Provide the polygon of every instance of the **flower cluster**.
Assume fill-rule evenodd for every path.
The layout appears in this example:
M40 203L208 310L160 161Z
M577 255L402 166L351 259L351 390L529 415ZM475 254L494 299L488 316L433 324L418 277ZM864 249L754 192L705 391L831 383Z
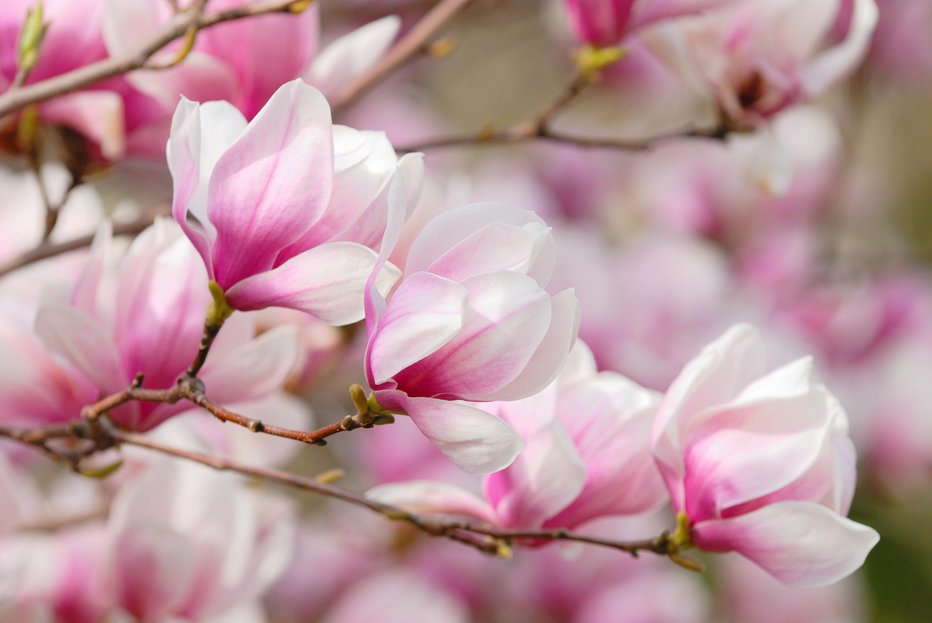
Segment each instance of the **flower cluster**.
M855 119L884 118L869 92L897 57L916 61L891 73L889 85L906 83L932 66L916 23L932 14L888 0L566 0L537 15L532 37L514 38L509 9L477 27L454 23L463 2L445 0L430 9L398 2L399 16L368 0L319 7L311 0L10 0L0 11L0 242L0 623L154 623L558 620L599 623L629 612L631 620L697 623L713 620L859 620L857 572L881 537L862 521L929 485L932 432L922 409L932 316L928 269L878 206L900 179L859 152L883 153L879 140L857 150ZM518 72L540 70L545 44L574 60L567 86L556 98L525 93ZM471 135L460 131L501 93L515 124L487 123ZM505 33L516 57L477 61L473 56ZM334 504L305 506L264 481L330 497ZM858 72L861 97L820 97ZM717 573L712 589L676 566Z

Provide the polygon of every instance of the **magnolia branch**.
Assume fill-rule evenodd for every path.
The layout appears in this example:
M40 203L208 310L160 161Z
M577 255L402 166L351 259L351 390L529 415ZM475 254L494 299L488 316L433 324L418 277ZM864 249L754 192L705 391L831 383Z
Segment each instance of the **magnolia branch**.
M331 102L332 108L336 110L346 107L380 83L393 72L427 47L430 41L459 11L467 6L473 0L443 0L432 9L374 65L362 75L344 87Z
M519 124L510 128L499 131L486 129L477 133L453 134L406 145L396 148L401 153L424 151L455 147L504 145L540 141L592 149L605 149L634 152L646 151L665 141L673 139L694 138L723 140L730 132L719 128L695 129L676 131L642 139L621 139L578 135L554 130L546 126L537 126L525 124Z
M90 246L95 236L92 234L61 242L54 243L46 241L14 258L6 263L0 265L0 279L8 274L33 263L54 257ZM113 225L113 234L117 236L124 235L135 236L151 225L159 213L145 214L128 223L117 224Z
M366 413L358 413L353 416L348 416L339 422L311 431L296 430L265 423L262 419L251 418L235 412L215 403L207 397L203 383L198 378L186 375L180 378L176 385L167 389L149 389L141 387L144 378L140 375L136 377L133 384L125 390L105 397L97 402L84 408L81 413L83 419L91 424L102 421L104 416L114 409L129 402L144 402L170 404L186 401L205 410L222 422L228 422L255 432L316 445L325 445L327 438L338 433L359 428L369 428L375 425L375 418Z
M0 437L35 447L63 462L70 462L77 453L83 459L96 452L120 446L133 446L203 465L218 471L232 472L258 480L335 499L379 514L393 521L405 523L430 536L450 539L470 546L484 553L509 558L514 545L528 546L541 541L569 541L619 550L636 557L644 551L667 557L676 563L693 570L700 570L699 562L681 556L675 533L664 532L656 538L629 542L618 541L560 530L507 530L488 525L452 519L443 516L414 513L403 508L386 504L324 481L270 468L250 466L225 458L171 446L142 435L117 430L104 419L95 421L84 419L69 424L24 430L0 426ZM91 443L90 447L78 453L70 449L56 449L53 444L64 440ZM110 398L109 404L119 403L121 396Z
M553 126L553 119L570 105L586 88L597 80L598 72L582 67L562 93L533 117L502 130L496 130L489 126L477 132L454 134L429 139L399 147L397 151L404 153L463 146L503 145L537 141L572 145L584 148L598 148L625 151L645 151L666 140L681 138L700 138L722 140L734 131L722 125L706 129L685 129L642 139L624 139L578 135L557 130Z
M311 4L312 0L266 0L248 5L205 14L202 10L202 3L195 3L188 9L177 14L134 53L126 56L108 58L32 84L9 90L0 96L0 117L17 111L31 104L35 104L97 83L107 79L140 69L164 69L174 63L156 64L150 61L157 53L174 41L183 37L187 39L186 46L193 44L193 38L197 32L222 23L272 13L288 13L299 12Z

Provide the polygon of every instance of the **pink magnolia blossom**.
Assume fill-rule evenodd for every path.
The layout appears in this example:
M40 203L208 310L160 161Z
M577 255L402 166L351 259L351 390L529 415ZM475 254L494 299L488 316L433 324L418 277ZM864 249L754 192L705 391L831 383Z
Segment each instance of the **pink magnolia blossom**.
M120 490L111 508L106 531L101 592L111 596L117 606L136 620L161 621L173 616L186 621L231 620L221 615L257 600L285 569L292 555L293 525L288 507L266 494L248 490L235 476L215 473L199 465L169 460L152 462L142 475Z
M210 298L205 271L197 255L172 222L161 220L137 237L118 265L109 231L105 226L99 234L85 268L68 298L63 301L49 300L40 308L35 329L48 346L78 369L103 394L124 390L138 373L144 375L146 387L161 388L171 387L195 356L202 332L203 315ZM217 340L200 375L215 401L226 403L256 399L276 391L286 379L297 357L294 332L283 327L251 341L252 329L248 317L229 325ZM180 411L184 406L132 402L111 412L116 423L135 430L148 430ZM61 414L61 419L77 418L78 412Z
M371 247L378 243L387 219L387 188L399 166L418 176L419 156L407 156L398 161L384 134L331 125L329 105L319 91L297 79L282 86L249 124L237 109L225 102L194 103L183 99L175 114L167 153L174 183L173 215L203 258L210 279L221 287L230 306L244 311L274 306L300 309L333 324L348 324L363 318L363 288L377 257ZM385 270L379 285L387 285L394 278L393 270Z
M52 98L38 105L39 118L44 124L65 126L86 137L98 155L108 160L122 156L126 145L126 132L146 124L157 107L152 100L136 90L122 77L107 80L77 91ZM44 21L49 25L40 45L36 64L29 73L25 84L32 84L108 58L101 30L105 0L43 0ZM18 72L17 53L18 43L28 11L37 5L36 0L5 0L0 7L0 93L8 90Z
M736 551L789 586L817 586L835 582L857 570L879 538L875 530L846 519L855 486L855 449L847 433L847 417L835 398L822 386L810 380L812 361L804 357L765 375L763 345L755 331L746 325L735 326L688 364L669 389L660 406L654 428L654 454L680 519L688 522L691 543L703 550L717 552Z
M698 13L704 10L733 0L564 0L576 36L587 43L597 47L616 45L629 33L652 22L684 15Z
M45 623L52 620L58 623L95 623L101 621L111 607L111 598L100 590L105 535L100 522L53 534L23 534L0 542L0 623Z
M484 406L514 427L526 443L526 447L512 465L485 478L485 501L449 485L425 481L384 485L370 491L370 495L387 502L414 507L421 511L465 514L505 528L575 528L598 517L641 514L656 507L666 498L663 485L650 459L650 428L660 396L614 373L608 372L597 373L591 353L582 343L577 343L572 355L557 380L541 393L520 401L495 403Z
M668 22L644 32L643 40L688 82L714 102L724 122L739 127L759 125L765 119L804 99L818 95L853 71L866 54L877 19L877 7L874 0L856 0L851 25L843 41L832 43L831 36L843 0L776 0L764 3L753 0L745 0L707 14Z
M162 112L159 119L129 137L131 151L144 155L157 156L168 133L170 117L180 95L195 101L223 100L231 103L248 119L253 119L280 86L296 78L302 78L330 96L365 71L382 56L398 32L401 23L397 17L389 16L366 25L338 39L320 51L318 7L316 3L300 14L271 14L220 24L198 33L193 48L178 66L162 71L137 71L128 75L127 80L158 103ZM102 0L104 4L103 27L107 48L112 56L131 55L163 25L174 17L170 4L161 0ZM212 13L250 4L245 0L213 0L208 7ZM156 62L169 62L181 51L179 41L155 56Z
M466 471L491 472L512 463L522 444L515 432L499 418L460 401L516 400L539 392L556 377L575 339L578 326L578 304L571 289L552 296L544 289L555 262L550 229L533 213L505 205L478 204L445 212L429 222L409 248L402 282L385 301L372 285L367 290L367 332L366 375L378 402L387 410L406 413L426 436ZM388 255L398 232L392 224L383 243L382 260Z

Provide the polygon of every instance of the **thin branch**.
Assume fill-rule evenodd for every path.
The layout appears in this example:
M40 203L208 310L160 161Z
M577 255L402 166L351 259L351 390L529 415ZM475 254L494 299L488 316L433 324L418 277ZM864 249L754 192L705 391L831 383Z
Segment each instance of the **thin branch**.
M175 404L181 401L187 401L205 410L222 422L228 422L255 432L316 445L326 445L326 439L338 433L359 428L371 427L372 423L358 420L359 414L345 418L339 422L310 431L296 430L269 424L260 419L251 418L230 410L213 402L207 397L203 383L198 378L183 376L175 386L167 389L149 389L141 387L142 377L137 377L132 386L122 391L105 397L97 402L82 409L81 415L86 420L92 422L97 421L114 409L129 402L147 402L169 404Z
M432 38L457 14L473 0L442 0L432 9L369 70L340 90L330 104L335 111L348 106L381 82L394 71L426 48Z
M207 466L215 470L231 472L266 482L335 499L379 514L391 520L405 523L430 536L450 539L470 546L484 553L509 557L512 545L526 546L539 541L570 541L620 550L636 557L643 551L669 557L676 562L679 554L667 531L653 539L629 542L618 541L560 530L507 530L484 524L477 524L436 515L418 514L396 506L382 503L346 489L314 479L276 469L250 466L225 458L171 446L142 435L104 427L110 438L104 441L104 448L116 446L133 446ZM33 430L22 430L0 427L0 436L42 449L42 444L50 440L70 436L78 441L92 437L87 421L66 425Z
M265 0L257 3L207 14L200 13L196 4L194 8L179 13L153 35L151 39L143 43L138 51L127 56L108 58L50 78L13 90L9 90L0 96L0 118L27 106L53 98L125 73L144 68L153 56L173 41L190 33L191 29L202 30L226 22L271 13L289 13L302 8L307 4L306 0Z
M88 235L59 243L53 243L45 242L0 266L0 278L14 271L36 262L90 246L94 239L94 235ZM151 225L159 213L146 215L128 223L114 225L113 234L118 236L123 235L135 236Z
M476 133L453 134L395 147L399 153L405 153L457 147L471 147L516 144L535 141L563 144L589 149L606 149L630 152L639 152L646 151L667 140L687 138L722 140L732 132L721 128L691 129L676 131L642 139L622 139L579 135L545 128L530 128L522 123L509 129L498 131L483 131Z
M455 147L515 144L531 141L543 141L589 148L613 149L623 151L645 151L663 141L675 138L701 138L721 140L733 131L723 126L705 129L687 129L659 135L644 139L622 139L577 135L556 130L552 126L554 118L576 100L583 91L597 79L597 73L580 69L566 88L537 114L529 119L502 130L497 130L487 127L477 132L447 135L397 147L397 151L405 153Z

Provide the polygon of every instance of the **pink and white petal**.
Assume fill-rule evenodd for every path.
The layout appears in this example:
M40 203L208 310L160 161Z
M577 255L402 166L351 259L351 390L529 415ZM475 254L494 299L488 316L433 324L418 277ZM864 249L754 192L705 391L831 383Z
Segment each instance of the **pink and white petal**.
M512 463L524 447L524 443L509 425L502 420L482 410L461 402L453 402L428 398L403 398L404 410L424 435L461 468L470 473L489 473L503 469ZM376 397L382 401L380 392Z
M552 317L551 297L531 278L517 273L502 272L476 276L463 283L469 292L466 320L462 330L441 349L395 375L396 382L411 395L428 396L448 396L466 400L482 396L490 396L516 379L524 369L549 331Z
M587 379L595 375L597 371L597 365L591 349L582 339L577 339L568 355L563 367L558 377L560 387L569 386Z
M240 111L226 101L208 101L198 106L197 111L199 122L198 182L195 190L188 204L188 210L201 224L210 239L215 237L216 231L209 219L208 210L208 194L210 178L217 161L245 130L247 121Z
M243 279L226 292L226 297L231 306L239 310L248 311L272 307L285 307L303 311L334 325L344 325L359 321L364 317L364 288L375 264L376 254L369 248L350 242L334 242L315 247L291 259L274 269ZM376 285L381 292L388 291L401 274L392 266L384 266Z
M67 359L87 376L101 392L110 393L124 389L131 378L122 368L112 338L102 326L92 318L80 310L64 307L42 307L37 316L35 326L36 334L53 350Z
M265 397L279 390L288 378L297 362L298 352L298 330L292 326L280 326L265 333L224 355L222 360L217 360L212 350L200 376L204 384L208 395L216 404L227 404Z
M423 157L419 154L409 154L402 158L389 186L386 198L387 207L386 226L383 234L378 257L372 273L367 281L365 293L365 313L367 338L371 339L373 333L386 306L386 300L376 287L377 278L392 252L401 234L409 206L413 205L412 201L416 203L420 193L420 185L423 180ZM418 188L412 188L411 184L416 184Z
M686 510L695 521L721 515L730 508L779 491L803 476L816 463L831 432L827 411L827 391L814 390L804 395L763 401L756 404L737 406L723 410L694 431L684 449L686 501Z
M383 132L363 132L340 126L334 126L335 149L341 149L338 135L342 138L343 148L349 147L354 153L336 154L336 166L340 166L340 161L352 160L356 154L363 154L363 159L335 171L333 190L328 208L320 220L297 241L279 254L278 262L304 250L330 240L353 241L372 248L377 247L386 225L388 187L397 168L398 161L393 148ZM355 148L346 145L347 141L355 144Z
M845 518L818 504L802 502L781 502L738 517L705 521L694 525L692 531L693 540L700 549L715 552L736 551L762 568L784 584L795 587L812 587L828 585L847 577L862 565L867 555L879 540L879 535L871 528Z
M372 377L369 381L375 385L381 385L402 370L433 353L446 344L463 328L467 306L468 292L462 285L429 273L418 272L403 280L393 295L368 345L367 356Z
M551 298L552 312L550 327L526 366L514 380L506 386L492 394L475 398L483 400L516 400L536 394L549 385L560 373L575 342L578 333L580 317L579 302L573 290L569 289L559 293Z
M552 420L532 436L524 438L526 446L514 463L505 469L487 476L484 485L486 497L494 507L502 525L517 528L537 528L571 504L582 491L586 480L586 468L567 432L557 420Z
M192 202L200 184L201 122L198 103L182 98L174 112L169 139L166 146L167 161L173 182L172 214L204 261L211 279L214 273L211 258L210 244L211 237L207 234L209 223L205 216L200 223L191 222L188 217ZM204 185L209 177L205 176Z
M550 522L549 526L577 526L599 516L640 514L654 509L666 499L666 491L650 455L650 429L659 395L643 388L615 373L603 372L588 381L561 390L557 411L586 467L587 475L585 487L573 504Z
M764 364L763 344L756 330L744 323L731 328L719 338L704 348L700 354L689 362L671 384L658 410L652 432L654 455L669 486L682 477L682 441L685 437L684 432L691 424L694 418L709 406L726 403L753 379L759 377ZM682 502L678 495L673 495L675 504Z
M319 91L298 80L283 84L235 142L217 161L209 183L209 218L217 230L213 253L216 280L225 290L246 277L271 269L280 251L301 237L323 214L330 200L333 172L332 137L329 105Z
M522 227L532 223L540 227L546 227L545 222L532 212L509 205L497 203L478 203L445 211L432 219L424 228L412 244L407 257L405 272L409 273L428 269L432 264L465 239L494 223ZM546 278L541 284L546 286Z
M183 536L158 526L143 525L111 534L110 557L106 568L111 571L109 590L119 606L138 620L161 620L180 604L194 577L195 565L194 555L188 542Z
M363 26L334 41L319 53L305 74L304 79L318 88L329 96L335 95L341 88L357 78L381 58L394 40L401 26L401 19L396 16L387 16Z
M118 94L108 91L82 91L47 100L40 106L41 117L47 122L67 126L88 138L99 146L103 156L109 160L118 159L125 151L124 111L123 102Z
M399 507L414 513L443 514L453 516L464 516L494 525L498 524L497 517L492 507L483 499L457 486L442 482L420 480L379 485L366 492L366 497L381 503Z
M237 20L198 32L197 48L217 59L234 73L238 96L231 101L250 119L256 114L279 86L301 74L307 66L317 49L319 38L319 5L315 4L299 14L273 14L251 19ZM242 6L242 1L218 2L214 8L218 10Z
M733 402L737 405L750 404L763 400L794 397L808 393L812 387L811 381L813 366L813 357L803 357L781 367L753 382L743 389Z
M874 0L854 0L854 12L850 29L843 41L819 55L802 70L801 81L806 92L813 95L821 94L833 84L854 70L868 52L873 34L879 17L879 10Z
M530 223L520 226L497 222L493 222L464 238L433 261L427 269L430 272L458 281L480 274L502 271L510 271L527 274L534 264L542 248L552 241L549 227L536 223Z
M95 234L90 251L72 292L69 303L74 308L81 311L91 317L98 317L98 305L102 283L104 279L104 272L112 258L112 248L113 244L112 223L108 220L101 223Z

